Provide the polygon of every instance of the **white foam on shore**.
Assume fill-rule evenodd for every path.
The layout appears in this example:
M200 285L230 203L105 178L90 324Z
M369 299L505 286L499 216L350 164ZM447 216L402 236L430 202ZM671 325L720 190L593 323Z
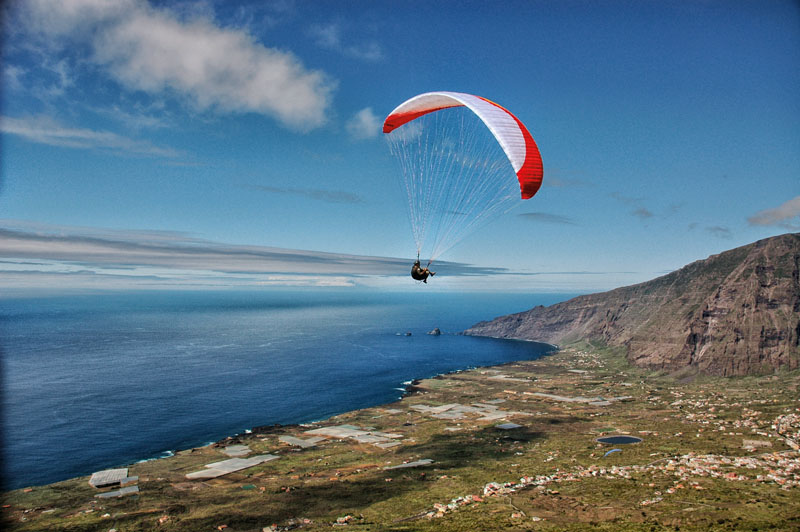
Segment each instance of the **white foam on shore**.
M160 455L147 458L136 461L135 463L143 463L160 459L165 458L171 457L175 455L175 450L165 450Z

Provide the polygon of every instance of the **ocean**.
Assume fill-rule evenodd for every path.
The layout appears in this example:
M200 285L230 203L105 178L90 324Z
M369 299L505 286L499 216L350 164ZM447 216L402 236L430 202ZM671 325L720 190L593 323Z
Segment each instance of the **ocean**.
M404 293L334 290L275 290L256 292L140 292L23 299L0 299L0 348L2 352L2 389L4 489L40 485L170 454L176 450L202 445L260 425L301 423L324 419L349 410L389 403L401 397L408 381L453 371L539 357L553 349L545 344L466 337L455 334L478 321L568 299L572 294L447 294L414 290ZM425 334L436 327L442 329L441 337Z

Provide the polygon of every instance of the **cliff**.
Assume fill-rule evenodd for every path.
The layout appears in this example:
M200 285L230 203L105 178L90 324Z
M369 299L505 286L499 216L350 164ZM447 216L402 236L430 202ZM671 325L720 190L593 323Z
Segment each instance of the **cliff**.
M602 293L581 296L549 307L539 306L527 311L476 324L464 333L470 335L533 340L559 344L583 339L600 340L612 346L625 346L629 362L639 366L670 371L690 367L704 373L727 376L774 372L777 368L797 369L800 356L800 232L765 239L697 261L666 275L647 282Z

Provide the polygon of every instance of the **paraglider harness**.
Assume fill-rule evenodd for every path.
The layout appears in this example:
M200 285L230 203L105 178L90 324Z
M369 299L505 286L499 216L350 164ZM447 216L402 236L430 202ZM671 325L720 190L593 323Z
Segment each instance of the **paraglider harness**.
M427 277L435 275L435 272L431 272L428 268L432 262L430 260L424 269L422 267L419 258L419 253L417 259L412 267L411 272L411 277L416 280L421 281L427 284Z

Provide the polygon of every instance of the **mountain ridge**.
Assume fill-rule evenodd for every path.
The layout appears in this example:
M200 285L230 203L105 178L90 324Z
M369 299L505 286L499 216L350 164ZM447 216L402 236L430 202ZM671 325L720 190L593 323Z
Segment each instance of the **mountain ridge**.
M581 296L547 307L539 306L526 311L475 324L463 333L468 335L531 340L560 344L580 340L599 340L609 345L625 347L628 361L637 366L668 371L690 368L703 373L726 376L769 373L781 368L798 369L800 359L800 233L787 233L726 251L692 263L653 280L600 293Z

